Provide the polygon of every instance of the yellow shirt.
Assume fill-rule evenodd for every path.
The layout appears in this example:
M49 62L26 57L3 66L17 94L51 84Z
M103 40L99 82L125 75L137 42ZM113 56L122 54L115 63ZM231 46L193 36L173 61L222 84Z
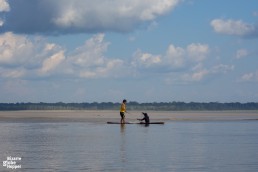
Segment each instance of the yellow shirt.
M122 103L121 105L120 112L124 112L122 113L126 112L126 107L125 103Z

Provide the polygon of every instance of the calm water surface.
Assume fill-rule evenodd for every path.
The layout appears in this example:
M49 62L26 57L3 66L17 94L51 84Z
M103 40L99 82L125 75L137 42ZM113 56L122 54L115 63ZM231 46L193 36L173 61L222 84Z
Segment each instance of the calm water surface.
M45 122L37 121L31 122L0 122L0 157L1 163L6 160L8 156L17 157L22 157L21 161L17 162L21 165L21 169L11 170L0 165L0 171L89 171L171 171L184 172L188 171L249 172L258 172L258 121L237 121L187 122L168 122L164 125L151 125L147 127L139 125L111 125L98 123L62 122Z

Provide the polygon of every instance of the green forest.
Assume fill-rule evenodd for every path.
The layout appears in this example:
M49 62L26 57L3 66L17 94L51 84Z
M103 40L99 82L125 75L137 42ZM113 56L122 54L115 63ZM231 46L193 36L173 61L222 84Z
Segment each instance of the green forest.
M157 102L149 103L127 102L127 110L138 110L142 111L146 110L167 111L190 111L194 110L199 111L206 110L211 111L234 110L258 110L258 103L254 102L244 103L234 102L230 103L208 102L209 103L191 102L187 103L183 102ZM103 102L99 103L98 102L88 103L65 103L61 102L53 103L46 103L42 102L38 103L27 103L0 103L0 111L5 111L28 110L120 110L120 103L107 102Z

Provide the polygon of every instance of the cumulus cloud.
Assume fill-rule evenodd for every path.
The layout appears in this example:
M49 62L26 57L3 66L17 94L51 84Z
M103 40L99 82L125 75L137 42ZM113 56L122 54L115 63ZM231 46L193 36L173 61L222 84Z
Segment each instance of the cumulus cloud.
M0 46L1 50L0 61L0 78L24 78L53 77L57 76L77 78L115 78L140 74L142 77L151 72L159 72L165 76L175 72L180 74L177 78L182 81L200 81L211 75L228 73L234 69L234 66L221 64L208 68L203 66L210 52L210 48L207 44L195 43L190 44L185 47L180 47L170 44L167 49L163 54L153 54L149 52L143 52L139 49L133 54L131 59L127 61L120 58L116 58L108 57L105 55L108 48L111 43L105 40L105 34L97 34L86 40L84 44L76 48L72 51L68 51L59 45L49 42L48 42L40 37L34 39L34 40L22 35L17 35L10 32L0 35Z
M76 49L72 54L70 58L70 59L75 65L85 67L94 66L98 66L104 64L105 58L103 54L105 53L110 43L104 41L104 34L98 34L96 35L95 35L91 38L90 39L85 41L84 45L81 46L77 48Z
M169 76L173 73L178 73L178 76L172 76L173 79L167 78L167 82L181 82L200 81L204 79L208 75L210 75L218 72L219 69L226 71L227 66L219 66L209 69L205 69L202 65L205 61L209 55L210 49L207 44L196 43L192 43L185 47L181 47L171 44L168 47L166 51L163 55L161 54L156 55L146 52L142 52L140 49L135 52L131 62L131 67L133 68L142 75L148 74L148 76L150 72L159 72L160 74L164 74L164 76Z
M78 47L72 52L66 52L66 49L56 44L47 42L43 39L39 37L32 40L27 37L22 35L17 35L10 32L0 35L0 77L5 78L33 78L59 75L57 76L91 78L110 77L117 77L121 75L121 71L126 69L124 61L120 59L106 57L105 53L110 43L104 40L104 34L97 34L85 41L84 45Z
M10 7L8 2L5 0L0 0L0 12L6 12L10 11Z
M123 68L124 62L121 60L117 59L113 59L106 62L105 65L103 65L94 69L85 69L81 70L79 76L83 78L104 78L108 77L111 78L115 78L121 76L122 76L122 74L121 72Z
M47 51L42 51L42 50L45 45L44 39L40 40L31 40L24 36L13 34L12 32L8 32L1 35L0 36L0 66L2 65L17 66L22 66L30 68L40 65L40 63L49 52Z
M178 68L183 66L185 61L185 50L183 48L174 46L172 43L168 48L166 54L165 59L168 63L168 64L173 67Z
M13 34L12 32L8 32L0 35L0 77L7 78L17 78L32 77L36 77L38 71L40 71L40 74L45 74L53 70L59 63L63 59L62 55L64 50L58 45L52 43L48 43L42 38L38 37L34 39L30 39L26 36Z
M43 61L42 68L39 70L40 74L44 74L43 75L48 73L55 69L56 69L57 66L61 64L62 60L63 62L65 58L64 53L65 52L61 51L57 53L48 58Z
M257 25L251 24L246 23L241 20L233 20L227 19L229 20L219 19L215 19L210 22L210 23L213 28L215 32L223 34L240 36L245 37L257 37L258 35L258 29Z
M213 66L210 70L210 73L214 74L221 73L227 73L234 70L235 66L234 68L234 65L230 65L221 64Z
M200 81L204 79L209 76L212 76L218 74L225 74L229 72L234 70L234 66L232 65L219 64L211 67L209 68L204 68L202 64L200 63L199 63L191 69L191 72L186 73L181 76L182 80L187 82L196 81Z
M188 64L189 63L195 63L204 61L207 57L209 53L209 47L207 44L193 43L184 48L182 47L175 47L173 44L169 45L165 58L166 58L166 63L171 65L173 67L183 67L183 66Z
M75 49L75 51L69 56L67 60L68 68L70 68L70 71L76 75L83 78L91 78L112 77L116 77L120 75L121 75L121 71L124 66L124 61L119 59L111 58L109 58L105 56L105 52L106 52L110 43L104 40L105 35L103 34L96 34L91 38L85 41L84 45L81 46Z
M162 71L176 70L184 68L184 67L198 63L200 63L206 59L209 54L209 47L207 44L193 43L185 47L178 47L172 44L169 45L164 55L156 55L146 52L142 52L141 50L137 50L134 54L133 58L131 63L133 67L135 67L139 69L142 68L153 68L157 69L158 68Z
M202 70L191 72L193 73L189 73L183 74L182 79L184 81L189 81L187 82L192 81L198 81L202 80L205 76L209 74L209 71L206 69L202 69Z
M238 81L243 82L258 82L258 71L254 72L247 73L241 76L240 80Z
M156 18L169 12L181 1L179 0L140 0L142 1L134 0L89 0L35 0L31 1L25 0L13 1L9 1L9 5L6 0L1 0L0 10L8 12L5 18L6 20L2 27L2 32L11 31L17 33L34 33L57 34L67 33L112 31L125 32L133 30L134 27L144 22L150 22L155 20Z
M199 44L191 44L187 46L187 51L188 55L191 60L199 62L205 60L205 59L209 53L209 46L207 44L203 44L197 43Z
M144 53L139 50L138 49L135 53L132 61L132 65L135 67L143 67L147 68L150 67L155 66L161 63L161 56L159 55L153 55L149 53Z

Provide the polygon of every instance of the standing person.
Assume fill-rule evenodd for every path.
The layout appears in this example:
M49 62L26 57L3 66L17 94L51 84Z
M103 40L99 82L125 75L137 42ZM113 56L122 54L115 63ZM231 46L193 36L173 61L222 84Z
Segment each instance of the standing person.
M144 120L146 125L147 125L151 122L150 121L149 117L147 113L142 112L142 113L144 116L145 117L141 119L137 119L137 120L142 121Z
M121 118L120 123L123 124L125 123L125 119L126 105L127 101L124 99L121 105L120 110L120 114Z

